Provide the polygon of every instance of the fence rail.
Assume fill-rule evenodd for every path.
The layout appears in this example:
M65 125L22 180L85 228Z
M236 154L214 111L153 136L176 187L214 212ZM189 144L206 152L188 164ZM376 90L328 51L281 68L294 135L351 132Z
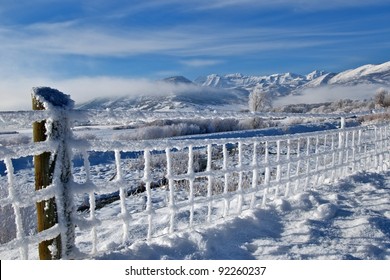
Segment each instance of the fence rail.
M183 230L195 228L199 225L212 224L232 216L238 216L244 211L265 205L268 201L281 196L286 197L362 170L386 170L390 162L389 144L390 132L389 123L290 135L244 138L206 139L177 139L130 141L123 142L75 139L67 135L37 143L19 146L0 147L0 159L6 166L6 181L0 181L8 192L0 201L1 209L12 209L16 231L16 237L0 246L0 252L19 250L20 259L36 258L37 244L61 235L62 251L61 258L89 258L107 249L106 235L115 235L120 242L116 245L129 244L140 239L149 239ZM13 164L22 157L41 154L50 151L56 164L52 184L41 190L28 189L21 193L18 176ZM54 198L57 206L58 219L55 225L38 233L27 231L24 220L24 209L34 207L36 203L48 200ZM63 163L58 149L67 150L73 163L70 176L64 191L64 182L61 178ZM59 116L53 109L33 115L35 121ZM158 115L154 113L143 113L143 119L149 119ZM102 157L111 160L102 165L95 162ZM76 119L81 112L72 110L70 119ZM7 117L14 118L17 114L6 112ZM233 113L226 113L222 117L235 117ZM196 115L182 113L183 118ZM119 113L122 122L125 113ZM93 114L84 112L84 117ZM220 118L221 114L211 114ZM247 117L253 114L242 114ZM7 118L0 114L3 120Z

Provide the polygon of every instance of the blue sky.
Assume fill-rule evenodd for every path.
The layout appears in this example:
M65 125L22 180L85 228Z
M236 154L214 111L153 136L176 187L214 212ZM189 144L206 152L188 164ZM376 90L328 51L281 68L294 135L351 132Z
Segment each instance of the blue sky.
M19 109L27 106L25 100L32 86L49 85L74 95L75 100L83 101L96 95L115 93L125 94L128 87L141 88L150 81L174 75L183 75L191 79L213 73L223 74L239 72L248 75L261 75L285 72L306 74L316 69L336 72L366 64L382 63L390 60L390 0L329 0L325 1L305 0L288 1L284 0L265 1L261 0L97 0L78 1L74 0L0 0L0 96L4 97L14 91L14 97L0 106L0 110L11 108Z

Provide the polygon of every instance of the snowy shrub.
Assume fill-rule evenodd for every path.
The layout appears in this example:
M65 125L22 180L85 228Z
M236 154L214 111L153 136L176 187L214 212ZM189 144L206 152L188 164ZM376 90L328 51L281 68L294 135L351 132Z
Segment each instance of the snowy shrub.
M390 113L384 113L382 114L368 115L360 118L359 120L362 122L374 123L384 121L386 121L390 120Z
M276 112L295 113L308 113L319 114L344 113L355 112L366 111L374 109L375 105L375 100L357 100L345 99L341 99L333 102L318 103L310 104L292 104L283 106L278 108L274 108L272 111Z
M180 136L197 134L214 133L238 130L258 128L264 127L262 120L258 119L256 123L252 120L244 121L240 121L236 119L202 119L198 120L194 119L192 120L160 121L150 123L138 128L128 130L114 137L118 140L136 140L155 139Z
M238 130L242 130L259 129L269 127L274 124L272 121L268 120L258 117L253 117L255 118L251 118L240 120L238 126Z

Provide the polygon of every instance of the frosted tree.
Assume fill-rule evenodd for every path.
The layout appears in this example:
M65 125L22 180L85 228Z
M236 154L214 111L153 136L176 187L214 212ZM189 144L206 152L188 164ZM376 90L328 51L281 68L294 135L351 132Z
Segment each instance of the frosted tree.
M249 106L249 110L252 112L264 112L271 108L272 106L272 99L271 95L267 92L262 91L260 88L256 88L250 93L249 98L248 104ZM264 120L257 116L249 120L251 128L255 129L264 127Z
M389 107L390 105L390 96L389 92L385 89L383 88L379 88L376 93L374 97L374 101L377 106L382 107Z
M258 88L256 88L250 93L249 97L249 101L248 106L249 104L249 110L253 112L260 112L265 111L270 108L272 107L272 98L268 92L265 92Z

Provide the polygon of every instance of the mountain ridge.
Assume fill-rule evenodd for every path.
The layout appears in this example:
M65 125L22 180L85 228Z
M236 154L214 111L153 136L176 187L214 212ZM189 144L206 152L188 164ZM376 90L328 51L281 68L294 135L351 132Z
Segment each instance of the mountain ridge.
M128 96L104 98L98 98L80 105L79 108L84 109L130 109L155 110L196 110L213 109L213 107L230 106L234 106L241 109L246 108L249 94L255 90L267 92L274 98L278 98L290 95L298 95L305 90L312 88L343 86L354 86L362 84L366 85L369 84L381 86L390 87L390 61L380 64L368 64L355 68L346 70L339 73L332 73L321 70L315 70L305 75L297 74L290 72L278 74L255 76L248 76L241 73L233 73L224 75L216 74L212 74L205 76L201 76L192 81L183 76L174 76L163 79L156 82L156 94L145 94L141 91L138 96ZM168 89L162 90L160 84L169 85Z

